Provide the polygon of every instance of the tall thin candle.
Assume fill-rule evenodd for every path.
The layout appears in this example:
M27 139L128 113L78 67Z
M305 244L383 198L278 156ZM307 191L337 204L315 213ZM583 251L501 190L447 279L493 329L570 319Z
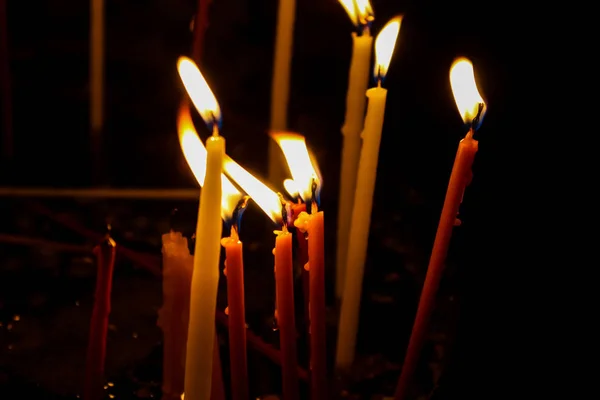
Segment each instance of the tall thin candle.
M306 145L304 137L300 135L287 133L274 136L285 157L294 182L302 199L311 205L311 216L302 211L294 223L301 231L308 233L309 302L310 363L311 375L311 400L323 400L328 399L326 355L326 319L324 253L324 213L318 210L318 195L321 185L321 180L315 160L311 157Z
M354 359L356 339L358 327L360 303L363 276L367 250L370 222L377 169L380 142L384 119L387 90L381 87L381 80L385 77L394 49L401 23L401 17L397 17L388 22L378 35L375 46L376 55L375 74L378 84L376 88L369 89L366 94L369 99L364 129L362 134L363 144L360 159L348 246L348 256L346 262L346 272L344 282L344 288L339 325L336 358L336 368L341 369L349 369Z
M239 240L234 242L232 248L226 247L230 263L234 272L233 285L228 284L228 294L233 305L233 318L229 325L229 333L231 366L236 365L232 370L232 388L235 395L247 387L246 368L246 356L245 347L246 343L245 328L244 320L243 287L243 277L241 251L241 244ZM181 105L178 120L178 134L183 153L198 183L202 186L205 178L207 153L194 127L189 110L186 104ZM245 207L246 201L242 201L242 195L225 176L221 174L222 189L221 208L221 216L226 222L237 221L238 226L242 212ZM213 351L213 366L211 392L211 400L224 399L222 375L219 351L216 345L217 341L215 335L215 347ZM236 274L242 274L242 278L236 280ZM237 300L232 301L232 296ZM237 251L239 247L239 255Z
M293 50L293 37L295 21L296 4L296 0L279 0L274 55L271 100L271 109L270 132L287 130L288 124L287 118L290 87L290 80L291 62ZM280 171L278 149L275 143L269 140L269 164L268 166L269 178L273 180L277 178L276 174Z
M104 0L91 0L90 15L90 30L91 28L90 37L90 118L91 130L93 137L93 143L97 144L103 125L104 91L104 31L105 23L104 12L105 4Z
M472 175L472 166L478 147L478 141L473 138L473 134L480 124L485 112L485 103L478 91L471 62L464 58L458 58L452 66L450 73L450 81L457 106L465 123L469 125L469 130L466 136L460 141L452 171L426 275L410 339L395 394L393 400L405 400L408 395L408 390L417 365L419 356L426 338L429 319L434 308L436 295L443 272L444 265L452 234L453 227L459 225L460 221L457 217L466 186L470 183Z
M206 143L206 169L203 188L201 192L196 234L194 265L192 276L187 349L186 355L185 396L187 400L209 400L211 394L213 349L215 333L214 325L219 274L220 245L222 226L220 215L222 191L221 173L225 150L225 139L219 135L218 126L220 119L220 111L217 101L201 73L193 62L186 58L180 58L178 65L179 72L192 101L207 124L211 125L213 133Z
M370 33L369 27L373 17L373 12L369 0L339 0L358 30L352 33L352 56L349 70L345 120L342 128L343 142L341 164L338 212L337 247L336 258L336 276L335 285L337 298L342 299L345 266L348 249L348 237L352 212L361 144L360 134L363 130L365 114L366 98L364 94L368 87L373 38Z

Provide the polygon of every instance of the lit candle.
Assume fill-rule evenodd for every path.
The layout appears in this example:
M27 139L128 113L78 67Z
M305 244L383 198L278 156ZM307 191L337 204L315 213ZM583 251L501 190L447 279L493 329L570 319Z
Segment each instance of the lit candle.
M377 87L368 90L366 94L369 99L364 129L362 133L363 143L360 158L348 245L348 254L346 262L344 286L339 325L336 358L336 368L341 369L348 369L353 362L358 324L363 275L367 249L374 190L376 178L379 150L385 110L387 90L381 87L381 80L385 77L394 49L401 23L401 17L396 17L387 23L377 37L375 44L375 62L374 75L378 82Z
M297 338L295 319L293 278L292 235L287 228L289 211L286 202L278 195L228 157L224 164L224 169L227 175L235 181L273 221L281 226L281 230L273 231L276 235L274 252L275 258L276 315L280 336L282 375L283 398L287 400L299 400L297 350L296 342Z
M301 135L291 134L279 134L273 136L280 147L285 157L291 174L300 196L310 208L310 215L306 212L301 212L294 224L302 232L308 232L309 303L310 363L311 376L310 380L311 392L311 400L324 400L328 398L326 355L326 321L324 251L324 213L318 210L318 196L321 186L321 180L315 160L311 158L304 139Z
M90 27L91 31L90 36L90 122L92 135L95 143L99 140L98 136L103 126L103 106L104 74L104 6L104 0L91 0L90 15L91 22Z
M94 249L97 257L97 274L94 303L90 325L89 339L87 351L83 400L96 400L102 398L102 388L104 376L104 372L106 348L106 337L111 304L111 299L110 299L116 251L116 244L112 238L107 235L105 239Z
M213 350L215 335L215 318L219 271L220 246L222 223L220 214L222 194L222 168L225 151L225 139L219 135L220 109L213 93L196 65L189 58L181 57L178 62L178 70L188 94L202 117L212 130L212 136L206 141L206 168L201 192L197 224L190 301L190 308L185 375L185 396L187 400L209 400L211 393Z
M189 305L190 287L193 264L193 258L190 254L187 239L179 232L172 231L162 235L163 267L162 271L163 285L163 305L159 311L158 324L163 332L163 373L162 388L163 398L178 398L184 390L185 358L189 313Z
M181 147L188 164L200 186L204 184L206 169L207 152L194 127L188 107L183 103L179 111L178 122L178 134ZM221 208L221 217L227 221L230 221L232 217L232 210L238 203L242 199L242 195L225 176L221 174L222 189ZM213 367L212 371L211 400L224 399L222 375L220 364L219 350L216 346L217 341L215 335L215 346L213 350ZM188 324L189 309L185 317L185 340L176 342L178 346L183 346L184 354L186 345ZM191 272L193 268L193 257L189 256L189 278L191 279ZM183 379L184 373L181 376L181 390L176 391L177 396L183 392ZM189 308L189 293L190 285L188 281L187 290L187 307ZM230 323L230 343L232 336L236 337L239 342L241 335L231 335L232 327ZM242 338L245 346L245 325L244 328L244 334ZM189 254L186 240L185 245L185 251ZM235 348L237 349L241 346L236 342ZM240 356L236 356L236 360L239 360ZM232 382L234 382L233 372L232 374ZM242 302L243 300L243 286L242 289ZM238 211L239 216L242 211Z
M248 383L246 340L246 330L244 292L243 245L238 236L241 215L247 204L247 196L239 202L227 220L231 225L230 236L222 239L221 243L225 249L226 253L225 268L224 273L227 278L227 285L228 301L227 314L229 318L229 342L232 400L245 400L249 399Z
M270 131L283 131L287 129L287 116L290 86L290 81L291 61L293 50L293 37L295 20L296 0L279 0L274 56L271 99L271 112ZM278 149L275 143L269 140L269 177L272 179L276 178L275 174L280 170Z
M478 90L475 80L473 67L470 61L464 58L458 58L453 64L450 71L450 82L458 109L464 121L468 125L469 129L465 137L460 141L454 163L427 271L410 339L395 394L393 400L403 400L407 398L407 392L418 362L418 358L426 338L429 319L434 308L436 295L443 272L444 265L454 226L460 225L460 221L457 217L466 186L470 183L472 176L472 166L478 147L478 141L472 137L479 126L485 113L485 103Z
M369 0L339 0L347 12L357 29L352 35L353 42L352 55L349 73L346 103L346 114L344 124L342 128L343 141L340 178L336 263L336 276L335 285L337 298L341 300L343 292L343 283L346 258L348 250L348 236L354 197L361 144L360 134L363 129L365 113L366 98L364 94L368 87L373 38L370 34L370 24L373 19L373 13Z

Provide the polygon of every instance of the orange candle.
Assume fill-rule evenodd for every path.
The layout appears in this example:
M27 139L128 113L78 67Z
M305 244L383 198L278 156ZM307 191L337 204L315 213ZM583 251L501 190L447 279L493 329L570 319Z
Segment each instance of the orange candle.
M277 319L280 335L280 341L282 364L282 376L283 398L287 400L299 400L298 385L297 360L296 345L297 336L295 322L294 294L293 279L292 246L292 236L284 223L281 231L275 231L276 235L275 248L275 268L277 311Z
M470 128L465 138L460 141L450 179L434 243L433 248L412 331L397 387L394 396L394 400L405 400L408 395L408 390L416 369L419 356L426 339L429 319L435 306L435 300L452 234L453 227L461 224L457 216L466 186L470 183L472 176L472 166L478 147L478 141L472 137L483 117L485 104L477 89L472 64L467 60L462 58L455 61L451 69L450 76L451 83L457 105L465 123L469 124Z
M297 230L296 235L296 239L298 246L297 259L299 264L302 268L301 272L303 293L305 323L309 323L309 288L310 284L309 275L309 271L307 267L308 259L308 242L303 231ZM306 204L299 202L297 203L291 203L291 225L295 222L301 212L306 211Z
M222 239L221 243L225 247L226 255L224 272L227 278L228 307L229 325L229 342L232 400L245 400L249 399L248 388L246 337L244 294L244 280L242 243L239 239L238 232L235 224L231 229L230 237Z
M106 239L99 245L94 250L97 256L97 277L95 291L95 297L90 326L89 339L87 352L83 400L99 400L102 396L102 390L104 375L104 371L106 347L106 339L111 303L110 297L116 252L116 244L113 239L107 235Z

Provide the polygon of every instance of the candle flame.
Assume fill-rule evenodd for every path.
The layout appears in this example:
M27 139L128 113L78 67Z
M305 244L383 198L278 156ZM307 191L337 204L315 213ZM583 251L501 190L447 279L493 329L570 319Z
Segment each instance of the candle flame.
M220 127L221 121L221 113L217 100L201 72L195 63L190 59L186 57L180 57L177 64L178 71L184 86L192 102L204 121L208 126L210 130Z
M272 134L272 138L277 142L283 152L298 193L304 202L308 202L313 200L313 183L316 183L317 187L316 196L321 186L321 177L316 162L307 148L305 139L302 135L287 132L283 133L276 133Z
M183 154L198 183L202 187L204 183L206 170L207 152L194 127L188 107L181 107L179 114L177 123L178 127L178 135ZM242 194L223 173L221 174L222 186L221 215L226 222L231 219L236 206L242 197Z
M377 36L375 43L375 53L374 76L379 82L384 79L390 64L402 22L402 16L398 16L391 19L384 27Z
M477 129L482 120L485 113L485 102L479 92L475 79L473 64L466 58L462 57L456 59L453 63L450 70L450 81L452 90L458 110L464 122L468 124L474 124L473 128Z
M356 27L367 25L373 18L373 10L369 1L370 0L339 0L340 3L344 8L348 14L353 23Z
M298 186L294 180L290 179L285 179L283 183L286 190L290 196L296 198L299 194L299 190Z
M226 157L224 164L224 169L227 175L241 187L267 215L270 219L277 223L282 222L282 204L280 198L277 193L272 190L258 179L251 174L230 158Z

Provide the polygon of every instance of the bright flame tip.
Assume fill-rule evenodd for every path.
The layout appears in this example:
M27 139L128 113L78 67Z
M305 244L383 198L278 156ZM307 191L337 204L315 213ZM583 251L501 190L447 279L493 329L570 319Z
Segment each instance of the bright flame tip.
M471 125L473 129L477 129L480 125L485 114L486 108L486 104L480 93L476 83L473 65L470 60L465 57L457 57L454 61L450 69L450 82L456 105L462 118L465 123Z
M374 76L378 82L384 79L387 73L395 47L401 26L403 16L401 15L393 18L382 28L375 41L375 55Z

